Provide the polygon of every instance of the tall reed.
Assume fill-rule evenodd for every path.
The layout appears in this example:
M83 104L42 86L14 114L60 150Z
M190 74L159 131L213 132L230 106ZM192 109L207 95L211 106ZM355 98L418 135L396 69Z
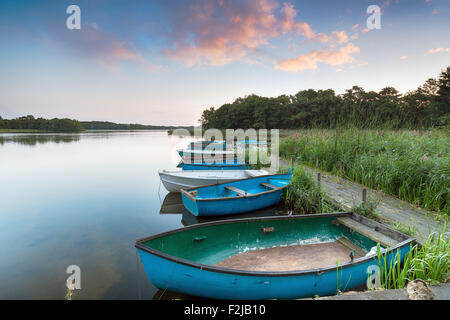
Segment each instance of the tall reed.
M339 208L330 202L326 200L324 194L320 188L315 182L311 174L305 171L303 167L299 165L296 165L293 174L292 180L286 191L285 202L286 209L296 214L310 214L330 212L335 212L339 210Z
M450 141L448 132L444 130L415 131L371 130L350 129L323 130L315 129L298 131L293 135L282 139L280 145L280 155L289 158L296 156L299 161L310 166L316 166L321 169L395 196L425 209L440 212L450 216Z
M443 228L438 230L434 233L430 234L424 245L420 246L416 243L405 256L402 263L400 253L396 252L390 260L387 255L382 255L379 244L377 248L378 264L380 269L381 283L385 289L393 289L404 288L408 282L417 279L421 279L430 284L434 284L441 283L450 276L450 242L447 231L447 226L445 223Z

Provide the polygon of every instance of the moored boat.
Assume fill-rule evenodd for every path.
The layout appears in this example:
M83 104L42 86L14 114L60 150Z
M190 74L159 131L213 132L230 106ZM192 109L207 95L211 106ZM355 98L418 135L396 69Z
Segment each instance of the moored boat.
M221 150L219 149L225 150L227 149L227 145L225 141L195 141L197 142L192 142L188 144L188 149L197 150L203 150L209 148L213 148L217 150Z
M376 270L378 263L378 255L371 249L381 246L380 254L388 263L399 256L401 262L409 250L413 239L382 224L352 213L331 213L325 214L239 219L212 222L190 226L137 240L135 244L149 279L157 288L202 297L220 299L290 299L306 297L333 295L337 289L344 291L366 284L370 270Z
M196 157L211 156L209 157L220 156L222 157L227 156L232 156L237 157L236 152L235 152L231 150L214 150L204 149L200 150L196 149L178 149L177 152L181 157Z
M178 166L185 170L245 170L250 168L250 166L247 162L235 161L225 161L206 163L208 162L197 162L181 161Z
M230 182L215 184L182 190L182 197L184 206L193 214L197 216L212 216L229 215L256 210L272 206L280 202L285 191L292 178L292 169L289 173L285 174L266 175L242 179Z
M180 192L181 189L185 189L218 183L226 182L268 174L267 170L180 170L174 171L160 170L159 173L160 178L165 188L171 192Z

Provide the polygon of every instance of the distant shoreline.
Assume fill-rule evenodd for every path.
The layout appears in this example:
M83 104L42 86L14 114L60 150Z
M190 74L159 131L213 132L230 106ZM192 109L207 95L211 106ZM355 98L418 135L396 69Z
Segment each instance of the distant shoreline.
M105 121L80 121L66 118L62 119L54 118L52 119L36 118L32 115L28 115L12 119L3 119L0 115L0 133L80 133L88 130L103 131L143 131L148 130L167 131L179 129L193 129L193 126L170 126L156 125L126 124L116 123Z
M156 131L167 132L171 130L165 129L93 129L85 130L81 132L72 132L50 131L43 130L27 129L0 129L0 133L54 133L76 134L84 133L89 132L123 132Z
M55 133L57 132L52 132L44 130L28 129L0 129L0 133Z

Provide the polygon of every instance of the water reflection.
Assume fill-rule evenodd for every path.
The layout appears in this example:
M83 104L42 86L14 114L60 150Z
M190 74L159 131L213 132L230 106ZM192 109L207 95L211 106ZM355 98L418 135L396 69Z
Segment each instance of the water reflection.
M195 139L188 137L167 136L167 132L146 131L142 132L84 132L80 134L0 134L0 258L0 270L0 299L148 299L157 298L158 289L151 284L138 257L134 244L137 239L194 224L210 221L237 218L234 216L209 219L195 217L183 208L180 194L169 194L161 190L158 170L174 168L180 159L176 151ZM65 285L67 277L66 270L68 265L79 265L82 274L81 289L68 292ZM279 214L278 209L271 209L238 216L240 218ZM161 299L170 293L166 291Z
M152 299L155 300L194 300L192 299L199 300L206 300L205 298L201 297L192 296L179 293L167 290L158 290L154 295Z
M0 259L0 299L152 299L157 290L149 281L138 258L134 243L136 239L182 227L180 215L160 214L161 202L158 194L160 182L158 170L175 168L178 158L176 149L186 145L194 139L187 137L169 137L166 132L147 131L143 132L86 132L79 134L0 134L0 256L9 258ZM78 265L81 270L81 289L68 292L65 284L68 276L66 270L69 265Z
M177 192L171 192L166 195L164 199L160 210L160 214L181 214L184 207L182 201L181 193Z
M282 215L287 215L287 214L282 205L277 205L272 207L271 207L251 212L239 214L240 215L235 215L212 217L198 217L193 215L187 210L183 207L182 214L182 218L181 223L185 226L195 225L196 224L209 222L225 220L242 219L247 218L251 218L266 217Z
M80 135L68 134L0 134L0 145L7 143L16 143L22 145L34 146L38 144L55 143L69 143L78 142L80 139Z

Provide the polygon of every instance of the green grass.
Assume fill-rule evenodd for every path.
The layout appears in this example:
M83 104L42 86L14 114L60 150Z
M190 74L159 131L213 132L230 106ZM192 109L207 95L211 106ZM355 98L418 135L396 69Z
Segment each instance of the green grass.
M390 260L383 256L379 247L377 251L379 268L380 268L381 284L384 289L393 289L404 288L408 282L417 279L421 279L430 284L437 284L443 282L450 274L450 241L448 237L446 223L443 228L430 235L423 246L415 245L411 248L409 253L405 255L403 263L400 260L400 254L395 255L395 258Z
M270 148L266 151L268 152L263 151L258 148L250 148L246 147L244 155L244 159L245 161L250 163L251 164L251 168L256 170L261 169L271 164L270 155Z
M310 129L312 130L300 130L280 140L280 155L288 159L294 156L302 163L324 170L362 184L370 188L377 189L428 210L450 216L450 136L447 130L412 131L408 130L395 131L389 130L362 130L358 129L330 130Z
M394 228L399 231L412 237L415 237L420 236L419 232L417 228L414 224L410 225L408 222L405 224L398 222L394 222L393 225Z
M327 200L320 188L315 182L311 174L307 173L301 165L297 165L293 173L293 177L291 182L287 189L285 199L285 208L295 214L309 214L333 212L339 211L339 208Z
M380 220L379 216L378 215L375 210L379 202L378 200L373 198L369 198L365 203L362 203L358 205L354 205L351 211L355 213L366 217L370 219L376 220Z

